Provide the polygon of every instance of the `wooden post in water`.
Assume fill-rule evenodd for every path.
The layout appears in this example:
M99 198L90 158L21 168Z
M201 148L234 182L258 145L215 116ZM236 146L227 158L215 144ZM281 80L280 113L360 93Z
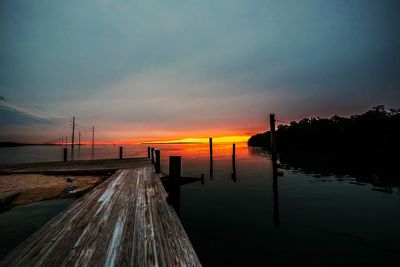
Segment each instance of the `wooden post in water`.
M154 156L154 148L151 148L151 163L154 164L155 163Z
M119 159L122 159L123 157L123 147L119 147Z
M236 151L235 147L236 147L234 143L232 146L232 172L233 170L232 174L232 178L234 179L235 182L236 180L236 154L235 149Z
M270 124L271 140L271 148L273 153L276 153L276 144L275 127L275 114L270 114Z
M210 178L214 177L213 176L213 149L212 138L209 138L209 142L210 154Z
M63 158L64 162L67 162L67 148L64 148L63 151Z
M161 173L161 165L160 150L155 150L155 172L157 173Z
M151 158L151 148L149 147L147 148L148 154L148 158Z
M169 161L169 171L170 187L168 200L174 207L177 214L179 215L180 197L180 188L181 166L181 157L179 156L170 156Z

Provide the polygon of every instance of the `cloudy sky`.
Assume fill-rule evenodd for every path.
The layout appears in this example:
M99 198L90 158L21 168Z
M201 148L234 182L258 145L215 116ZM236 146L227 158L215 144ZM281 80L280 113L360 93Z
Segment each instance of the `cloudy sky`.
M87 137L91 125L96 125L98 139L106 141L159 140L193 137L249 134L265 130L267 126L267 114L273 112L282 120L288 121L307 116L327 116L364 111L375 105L382 104L389 107L400 107L400 4L398 0L272 1L160 0L132 1L107 1L1 0L0 8L0 140L31 141L46 141L70 134L70 122L73 115L77 117L78 127Z

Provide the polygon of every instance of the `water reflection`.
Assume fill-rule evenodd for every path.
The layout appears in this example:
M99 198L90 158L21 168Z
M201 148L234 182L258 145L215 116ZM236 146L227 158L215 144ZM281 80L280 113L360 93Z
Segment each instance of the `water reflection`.
M279 227L280 223L279 214L279 201L278 182L278 172L277 155L274 153L272 156L272 169L273 189L273 219L274 225L275 227Z
M334 181L343 182L347 182L355 185L364 186L369 184L373 186L372 190L393 194L393 188L400 188L400 180L399 182L397 171L393 165L388 163L386 164L378 161L374 161L372 157L370 161L365 161L335 158L325 158L324 155L311 157L309 155L305 155L296 157L285 155L278 155L277 158L281 164L281 168L291 171L292 173L303 174L315 178L314 182L330 182ZM274 167L274 157L267 151L260 148L248 148L249 153L257 157L266 158L271 159Z

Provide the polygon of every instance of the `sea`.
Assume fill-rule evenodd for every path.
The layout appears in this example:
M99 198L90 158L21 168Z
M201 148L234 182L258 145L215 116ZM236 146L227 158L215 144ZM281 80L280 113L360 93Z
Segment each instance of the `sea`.
M237 143L235 151L235 169L232 163L232 143L214 143L213 148L213 159L211 165L209 144L158 144L116 145L75 146L73 154L68 146L68 160L77 160L117 158L119 154L119 147L123 145L123 157L147 157L147 146L161 150L161 170L168 172L169 156L182 156L182 176L205 178L204 184L199 181L183 185L181 189L179 216L203 266L399 266L400 244L400 179L389 179L380 173L355 173L353 169L342 169L338 172L316 166L312 168L314 162L308 162L307 167L295 166L276 160L265 149L248 147L246 143ZM0 258L73 203L75 199L56 199L17 207L0 214ZM54 161L63 160L63 146L41 145L0 148L0 164Z

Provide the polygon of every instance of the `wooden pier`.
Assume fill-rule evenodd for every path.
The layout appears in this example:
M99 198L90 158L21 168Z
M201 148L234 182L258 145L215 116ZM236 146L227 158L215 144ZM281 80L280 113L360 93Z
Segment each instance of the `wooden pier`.
M15 174L32 173L55 174L59 174L72 173L70 174L82 173L86 174L93 173L105 173L118 170L138 167L151 164L149 158L128 158L126 159L110 159L88 160L71 161L65 162L60 161L54 162L25 163L21 164L8 164L0 165L0 174Z
M148 159L128 159L124 160L114 160L55 163L51 168L45 164L30 164L1 168L3 172L21 173L31 171L38 172L59 170L70 171L118 169L113 175L86 195L79 199L66 210L54 218L4 258L0 266L201 266L197 256L183 227L173 207L166 203L167 194L160 180L161 174L156 173L154 168ZM124 168L130 164L131 168Z

